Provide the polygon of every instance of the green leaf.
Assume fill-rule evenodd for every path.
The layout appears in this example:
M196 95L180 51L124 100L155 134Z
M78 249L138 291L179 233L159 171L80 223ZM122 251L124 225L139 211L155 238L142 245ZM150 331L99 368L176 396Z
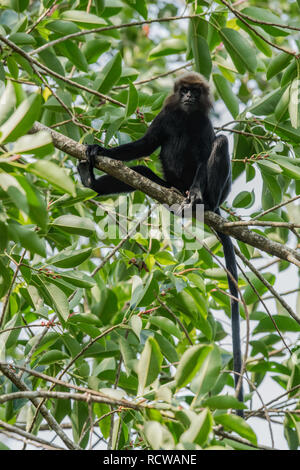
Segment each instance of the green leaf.
M54 350L56 349L49 351L42 355L38 362L39 365L47 365L52 364L65 359L68 359L69 357L67 354L59 350Z
M221 424L224 428L235 432L241 436L247 439L252 443L256 445L257 443L257 439L255 434L251 427L240 417L236 415L228 414L223 414L215 416L214 415L214 419L217 424Z
M151 385L155 380L160 372L160 368L163 360L163 357L160 351L157 341L153 337L149 337L146 342L139 361L138 366L138 379L139 385L138 394L143 395L145 387Z
M220 395L218 396L214 396L210 397L203 402L202 405L214 409L230 409L228 408L237 409L245 409L248 407L247 406L240 402L236 397L227 395Z
M260 98L250 107L248 111L256 115L268 115L274 112L274 110L278 102L283 94L285 90L285 88L279 88L273 91L272 91L266 95L262 98Z
M243 36L234 29L227 28L223 28L218 32L222 37L225 46L233 62L239 73L243 74L247 70L254 73L256 70L257 65L256 54L255 50Z
M119 0L105 0L105 7L102 13L102 16L110 18L110 17L115 15L119 13L122 9L124 7L123 3Z
M110 42L106 40L96 39L92 39L94 40L90 40L83 45L82 50L83 54L85 55L86 59L89 64L94 63L97 61L100 56L110 48Z
M127 99L126 110L125 115L127 119L132 114L136 111L136 110L138 106L138 94L134 85L130 82L129 87L128 97Z
M137 315L133 315L130 319L129 323L133 331L136 335L139 339L140 338L140 334L142 329L142 322L141 318Z
M17 208L18 208L27 214L29 214L29 206L27 202L26 193L24 189L13 175L8 173L0 173L0 188L6 192Z
M65 71L59 59L55 54L51 48L42 51L38 54L44 64L49 68L55 72L62 76L65 76ZM55 77L53 77L53 78L63 89L65 85L64 82L59 79Z
M90 219L69 214L63 215L55 219L52 223L52 225L59 228L64 231L68 233L80 235L88 237L94 233L94 224Z
M161 264L166 265L170 265L177 264L176 260L174 258L170 252L166 251L161 251L155 254L155 256L156 261L157 261Z
M251 29L244 24L243 22L238 19L237 21L237 25L241 28L249 35L256 46L264 55L268 57L272 57L272 51L273 53L271 46L266 42L270 40L269 36L265 33L263 29L257 25L251 27ZM260 35L266 39L267 40L266 41L261 38L261 37L258 36Z
M88 72L88 64L86 59L84 55L76 43L70 40L64 42L64 49L66 53L66 55L72 63L73 64L80 70L84 72Z
M208 80L211 73L212 67L212 63L209 48L207 42L205 38L198 34L192 36L191 41L191 45L193 56L195 60L195 70L200 73L204 75Z
M54 310L58 315L60 319L63 323L67 321L69 316L69 306L67 297L63 291L55 285L47 282L41 281L41 287L45 290L51 301L51 305Z
M106 22L101 18L96 15L88 13L83 10L68 10L61 13L61 19L67 21L71 21L75 23L77 23L81 26L88 28L101 27L107 26Z
M281 315L273 315L272 317L279 330L283 333L288 331L295 332L300 332L300 325L293 319L289 317ZM259 321L259 323L255 329L254 334L263 332L267 332L276 331L276 329L272 321L269 317L265 317Z
M275 155L277 156L272 156L272 159L282 168L283 172L283 174L287 176L296 180L300 180L300 168L289 161L285 161L287 160L286 158L279 155Z
M272 11L256 7L248 7L241 10L244 14L251 17L256 20L276 24L281 24L286 27L286 22L279 17L275 15ZM259 26L272 36L286 36L290 34L286 29L278 27L262 24ZM256 24L250 20L246 20L251 24Z
M37 233L34 230L21 225L15 222L11 221L8 226L8 231L11 239L18 243L24 248L28 250L32 253L36 253L43 257L46 257L46 250L45 241L39 237Z
M253 285L260 296L268 290L268 288L252 273L247 273L247 276L250 280ZM246 304L249 305L257 301L258 299L257 294L255 293L250 285L247 285L243 295ZM275 281L275 277L274 274L268 273L263 273L263 277L271 284L273 285Z
M156 47L152 49L149 55L149 59L153 59L167 55L178 54L185 51L186 49L186 42L180 39L168 39L160 42Z
M21 333L21 329L15 329L17 330L13 330L1 332L0 337L0 353L2 356L2 352L6 349L10 348L10 347L15 345L20 333ZM21 318L20 314L15 314L4 326L4 330L12 328L14 328L21 325Z
M47 132L43 131L40 131L35 134L22 136L14 144L12 152L14 153L27 154L31 154L35 156L40 157L45 156L50 154L54 151L54 147L52 141L51 135Z
M163 336L157 332L154 332L154 336L159 346L162 353L167 360L171 363L178 362L179 360L177 352L175 348L171 342L164 336Z
M118 341L120 348L120 350L124 364L126 372L127 377L129 377L134 367L135 363L136 360L128 343L124 337L120 337Z
M160 330L165 331L170 334L173 335L179 339L181 339L182 335L180 331L176 325L169 319L165 317L159 316L151 316L149 319L150 323L158 327Z
M269 130L285 140L297 143L300 143L300 129L295 130L290 124L289 122L283 122L285 123L277 122L277 120L272 116L267 117L269 118L264 119L264 124L267 130Z
M88 248L77 250L75 250L68 248L62 251L53 257L47 259L47 265L52 265L56 266L60 268L70 268L75 267L83 263L87 259L89 258L92 252L92 248L88 247Z
M135 275L132 278L132 290L130 302L130 306L132 307L136 307L139 303L143 297L145 293L145 291L142 279L139 276Z
M281 52L273 57L268 66L266 76L268 81L269 80L275 76L284 69L285 69L292 59L292 55L288 54L284 52Z
M60 277L67 282L75 286L85 288L92 288L96 283L96 282L92 277L87 275L82 272L76 271L69 272L69 271L61 272L59 273L59 277Z
M29 98L25 99L9 119L1 126L0 131L0 143L12 142L29 131L33 124L35 120L39 117L41 102L41 96L38 94L32 94Z
M234 206L232 207L241 208L249 208L254 204L255 198L255 194L253 190L252 189L251 193L247 191L243 191L238 194L235 198L232 204Z
M122 71L122 58L120 53L118 52L106 65L101 72L100 76L95 83L96 89L102 93L105 94L117 83L120 78Z
M144 431L146 438L152 449L157 450L171 450L175 448L175 443L173 437L171 433L167 428L157 421L147 421L144 427Z
M282 121L287 119L287 112L289 107L290 99L290 87L288 87L284 92L281 97L276 106L274 112L275 116L278 121Z
M130 1L130 6L136 10L144 19L147 19L148 17L147 4L146 0L135 0L135 4L133 5L134 1Z
M190 383L193 378L201 367L206 357L212 349L212 346L197 345L190 347L184 353L177 368L175 378L177 388L181 388L185 386Z
M44 197L29 180L29 179L22 175L16 175L17 180L26 192L26 200L29 206L29 215L30 219L44 229L46 228L48 221L48 213L47 208L46 201Z
M282 76L280 83L281 87L283 87L291 83L294 78L298 76L298 64L296 60L293 60L286 68L283 73Z
M222 75L218 74L214 74L213 77L214 82L219 95L234 118L238 117L239 111L239 102L235 95L232 91L231 86L229 83Z
M292 127L297 128L296 129L300 127L300 120L299 99L299 84L300 82L298 78L295 78L292 83L290 89L289 111L290 118L292 126Z
M180 443L189 443L194 442L201 446L204 446L208 439L209 435L212 431L213 423L213 419L209 409L206 408L198 415L193 416L190 426L180 437Z
M7 59L7 66L11 75L14 79L18 79L19 72L19 68L17 63L16 62L13 58L14 57L9 56Z
M8 120L9 117L12 113L15 107L16 103L16 97L14 88L11 81L8 81L5 89L1 96L0 101L0 125Z
M216 345L208 354L203 363L200 370L195 377L192 382L191 386L191 390L200 397L202 395L206 393L211 391L217 380L220 375L221 367L221 356L219 348Z
M16 32L18 33L11 34L9 37L10 41L17 45L34 45L37 43L36 42L33 36L27 33Z
M67 192L73 196L76 196L75 186L67 171L54 163L50 161L40 160L26 166L27 171L34 174L40 178L46 180L58 190L63 193Z
M63 36L78 32L80 31L80 28L75 24L69 21L57 20L53 20L55 21L51 21L46 24L46 28L49 30L59 34Z

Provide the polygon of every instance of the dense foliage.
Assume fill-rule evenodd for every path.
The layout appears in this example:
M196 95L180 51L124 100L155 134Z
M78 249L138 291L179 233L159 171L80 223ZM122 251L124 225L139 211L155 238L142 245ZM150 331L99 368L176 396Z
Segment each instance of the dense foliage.
M0 5L0 299L0 404L0 431L43 447L135 449L249 449L273 444L272 422L279 423L289 448L296 449L300 443L299 401L300 375L298 342L300 327L299 299L284 296L289 288L298 291L299 247L300 135L299 83L300 1L221 1L71 0L1 0ZM158 213L154 201L139 191L127 196L97 199L94 192L79 184L75 160L54 147L48 132L28 133L36 120L79 142L115 145L139 138L160 109L180 68L199 71L210 81L216 103L223 102L233 119L229 123L218 115L223 127L233 135L233 179L256 183L252 192L240 186L232 204L224 207L228 221L248 223L255 217L253 231L296 251L289 261L267 255L238 240L241 306L246 396L245 406L238 403L233 389L230 320L230 303L222 247L209 227L205 225L204 244L191 238L188 228L179 239L173 226L167 234L162 230L165 213ZM276 384L278 393L272 401L264 384L269 380ZM156 152L143 163L159 172ZM267 423L268 437L260 435L262 419ZM244 406L245 420L231 411ZM59 436L51 444L44 430ZM152 233L146 230L150 221L156 226ZM113 222L119 227L114 233L110 230ZM41 396L45 405L37 406Z

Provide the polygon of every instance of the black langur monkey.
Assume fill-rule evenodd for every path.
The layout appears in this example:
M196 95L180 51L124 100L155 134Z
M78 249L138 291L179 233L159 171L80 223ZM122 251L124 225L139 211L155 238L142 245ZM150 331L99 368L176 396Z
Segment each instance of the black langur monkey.
M187 197L185 201L186 205L204 204L204 209L220 214L219 207L226 199L231 189L231 166L227 138L223 135L216 136L209 116L209 111L212 106L208 83L200 74L193 72L184 75L175 82L173 94L166 99L163 109L155 118L144 136L136 141L108 149L97 145L87 145L87 161L80 162L78 168L83 185L93 189L100 195L123 193L134 191L133 187L109 175L105 175L96 179L93 170L96 156L100 155L124 161L129 161L149 155L157 148L161 146L160 159L163 169L164 179L162 179L146 166L140 165L131 167L136 172L165 187L174 187ZM227 274L231 300L233 351L233 357L236 387L239 380L242 364L240 341L239 311L237 281L238 277L234 250L230 237L221 233L217 233L223 245L226 267L231 275ZM243 389L241 385L238 395L239 400L243 402ZM238 410L238 415L243 416L242 411Z

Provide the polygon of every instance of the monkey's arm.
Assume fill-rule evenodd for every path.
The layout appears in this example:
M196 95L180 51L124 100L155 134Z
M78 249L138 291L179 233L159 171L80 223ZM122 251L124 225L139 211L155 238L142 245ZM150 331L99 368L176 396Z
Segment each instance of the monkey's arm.
M127 185L123 186L120 182L110 181L108 178L110 188L104 188L103 183L104 183L103 179L96 179L94 173L95 160L97 155L107 156L114 159L118 159L122 161L130 161L150 154L162 144L164 133L164 120L163 113L160 113L153 121L146 133L141 139L109 149L104 148L98 145L88 145L86 151L87 161L79 162L78 169L83 185L94 189L100 194L107 194L124 192L124 187L128 193L132 189Z
M161 112L153 121L144 136L138 140L115 147L109 148L104 148L98 145L87 145L87 157L93 167L94 165L96 156L101 155L116 159L123 161L129 161L149 155L157 148L161 145L163 139L164 119Z
M231 169L230 158L228 148L228 139L223 135L219 135L213 142L211 153L207 162L200 162L197 169L193 182L189 190L188 197L189 204L204 203L205 207L205 210L215 211L225 199L230 192L231 184Z

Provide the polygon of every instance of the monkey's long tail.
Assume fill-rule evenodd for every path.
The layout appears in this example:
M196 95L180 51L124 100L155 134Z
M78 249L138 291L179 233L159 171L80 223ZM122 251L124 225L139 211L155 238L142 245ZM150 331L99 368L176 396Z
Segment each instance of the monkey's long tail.
M235 381L235 387L237 387L239 381L242 368L241 342L240 337L240 323L239 302L231 297L231 321L232 331L233 353L233 358L234 372L237 372L234 377ZM231 296L238 299L238 289L237 287L238 277L235 254L233 245L231 239L228 235L218 232L217 233L223 246L226 268L235 280L236 284L228 273L227 274L229 289ZM243 402L244 398L243 388L243 384L241 383L238 394L239 401ZM243 410L237 410L237 414L243 418ZM218 211L215 212L220 215Z

